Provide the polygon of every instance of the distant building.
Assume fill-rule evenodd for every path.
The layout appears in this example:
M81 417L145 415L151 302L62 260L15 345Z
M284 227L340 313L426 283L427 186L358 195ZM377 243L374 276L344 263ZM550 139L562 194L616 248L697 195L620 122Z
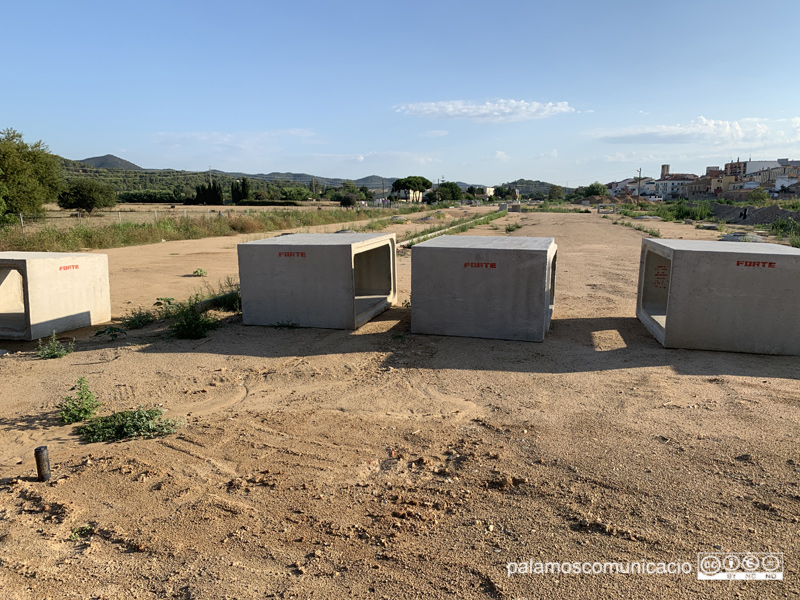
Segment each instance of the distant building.
M693 182L698 179L698 176L693 174L670 174L670 166L666 164L661 167L661 177L655 183L655 195L661 196L664 200L682 198L687 198L689 195L689 185Z
M737 157L737 161L728 163L725 164L724 174L739 177L744 177L764 169L768 169L781 166L779 160L771 161L740 161Z
M688 184L688 199L714 198L728 191L733 183L736 181L736 177L722 174L724 172L715 167L710 172L716 174L713 176L705 175Z

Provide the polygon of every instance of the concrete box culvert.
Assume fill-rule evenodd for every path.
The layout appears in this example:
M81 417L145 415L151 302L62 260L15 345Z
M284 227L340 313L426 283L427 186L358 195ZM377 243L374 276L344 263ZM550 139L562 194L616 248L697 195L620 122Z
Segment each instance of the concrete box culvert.
M110 295L107 254L28 252L0 252L0 339L29 341L50 336L54 332L59 333L110 321Z
M800 249L765 243L741 243L712 241L642 239L636 316L664 347L784 355L800 355L800 321L798 314L800 291Z
M238 244L238 255L243 321L247 325L270 325L289 324L305 327L356 329L390 307L396 299L396 234L339 233L335 234L297 234Z
M554 302L557 247L553 238L511 237L444 236L415 245L412 250L412 311L411 331L415 333L542 342L550 325Z

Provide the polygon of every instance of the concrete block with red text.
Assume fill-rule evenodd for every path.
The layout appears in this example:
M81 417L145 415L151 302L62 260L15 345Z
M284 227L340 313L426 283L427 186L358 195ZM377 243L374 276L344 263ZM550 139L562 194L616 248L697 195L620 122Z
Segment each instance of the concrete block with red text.
M637 304L637 317L664 347L787 355L800 355L800 249L775 244L763 243L642 239Z
M332 234L295 234L238 244L238 255L242 302L243 323L247 325L281 325L342 329L356 329L390 307L397 297L395 234L336 233Z
M107 255L86 253L14 252L0 252L0 339L30 341L63 332L110 321L110 293Z
M412 246L412 333L542 342L549 327L553 311L557 247L553 238L515 237L443 236Z

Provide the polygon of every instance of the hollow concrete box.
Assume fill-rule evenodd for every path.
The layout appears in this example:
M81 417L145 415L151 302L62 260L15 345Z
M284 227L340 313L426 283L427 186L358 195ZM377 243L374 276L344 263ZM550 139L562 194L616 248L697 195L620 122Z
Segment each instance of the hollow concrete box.
M787 355L800 355L800 319L798 315L800 292L800 250L775 244L761 243L642 239L637 306L637 317L664 347Z
M553 309L557 246L552 238L508 237L443 236L412 246L412 311L411 332L416 333L542 342L549 327Z
M63 332L110 321L110 294L107 255L82 253L12 252L0 252L0 339L30 341Z
M356 329L390 307L396 298L395 234L338 233L334 234L296 234L238 244L238 256L242 303L243 323L249 325L293 324L297 326L342 329Z

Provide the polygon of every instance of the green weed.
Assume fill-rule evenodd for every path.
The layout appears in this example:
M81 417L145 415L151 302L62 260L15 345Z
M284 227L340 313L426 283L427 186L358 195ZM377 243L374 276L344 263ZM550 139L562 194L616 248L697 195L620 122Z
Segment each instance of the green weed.
M52 336L48 340L46 344L42 344L41 338L38 342L37 348L35 352L40 359L50 359L61 358L73 352L74 350L74 340L67 344L63 344L57 339L55 331L53 331Z
M77 428L77 432L84 442L96 442L117 441L125 439L139 437L147 439L173 434L182 426L182 421L163 417L163 410L159 408L145 409L140 406L135 410L117 412L107 416L95 418Z
M89 419L93 416L95 412L102 404L95 397L89 388L88 383L84 377L79 377L76 384L70 390L76 392L75 396L68 396L64 398L62 403L57 407L59 411L59 417L64 424L70 424Z
M207 333L217 326L217 322L207 316L200 306L200 297L196 295L185 302L179 303L171 315L173 320L169 327L170 331L178 338L183 339L199 339L205 337Z
M95 533L95 524L89 523L83 526L76 527L72 530L71 534L68 539L73 542L90 537Z
M152 311L139 308L136 308L131 311L121 319L121 324L125 329L132 330L143 328L153 323L158 319Z
M232 312L237 313L241 312L241 299L240 284L230 276L218 283L216 287L206 284L204 290L197 295L201 298L200 303L201 308L211 308L226 312Z
M112 326L106 326L105 328L99 329L94 333L93 337L97 337L105 335L109 337L111 341L115 341L121 335L127 336L127 333L122 329L118 327Z

